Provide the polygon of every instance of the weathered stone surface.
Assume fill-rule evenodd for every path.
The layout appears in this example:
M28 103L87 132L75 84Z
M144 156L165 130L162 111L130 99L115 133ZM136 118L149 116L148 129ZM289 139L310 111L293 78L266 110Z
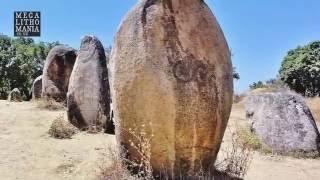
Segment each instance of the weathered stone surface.
M13 102L21 102L22 100L21 94L18 88L14 88L9 94L8 97L8 101Z
M285 153L302 151L307 152L318 151L320 146L320 135L313 117L309 109L304 101L303 97L292 92L277 92L275 93L262 93L249 96L246 101L246 109L247 117L251 125L252 130L257 134L260 140L271 148L274 152Z
M69 79L75 62L76 56L76 51L72 48L61 46L56 46L50 51L46 60L43 72L42 83L42 97L48 98L52 98L59 102L65 101L68 89Z
M156 175L164 170L172 176L183 176L192 175L202 169L206 172L210 171L215 161L231 110L233 90L232 67L229 49L223 34L214 16L203 0L186 0L182 1L172 0L141 0L123 21L118 32L113 46L110 63L111 79L111 91L116 127L116 133L118 141L128 153L128 158L133 161L139 161L141 156L133 145L141 144L134 135L143 135L147 140L151 138L151 163Z
M67 98L68 118L71 123L80 129L101 130L103 125L107 122L106 126L110 126L110 100L109 89L108 74L106 62L106 58L103 46L97 38L93 36L85 36L82 40L80 50L73 70L70 79L69 88Z
M42 75L38 77L34 80L32 87L32 99L37 99L41 98L42 90Z

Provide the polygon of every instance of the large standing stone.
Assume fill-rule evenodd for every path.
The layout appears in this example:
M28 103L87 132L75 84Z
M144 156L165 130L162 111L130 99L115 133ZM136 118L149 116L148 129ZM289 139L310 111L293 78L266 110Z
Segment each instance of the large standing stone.
M82 40L80 50L72 73L70 79L69 88L67 97L68 117L70 122L77 127L81 129L93 129L100 130L105 123L110 126L110 103L109 86L105 52L102 44L95 36L85 36Z
M21 102L22 100L21 94L18 88L14 88L9 94L8 97L8 101L13 102Z
M208 172L212 170L221 143L231 110L233 91L232 66L230 58L230 52L223 34L214 16L206 4L201 0L141 0L123 21L117 34L111 56L110 68L111 72L111 90L116 127L116 133L118 141L124 148L129 159L138 163L142 156L135 147L142 143L135 136L144 136L143 140L151 140L151 165L156 175L164 171L173 177L193 175L201 170Z
M246 109L247 117L251 125L252 130L254 131L262 142L267 145L275 152L284 153L305 151L303 152L309 152L318 151L320 146L320 135L313 117L309 109L301 96L291 92L277 92L275 93L263 93L249 96L246 101Z
M34 80L32 87L32 99L37 99L41 98L42 90L42 75L38 77Z
M76 51L72 48L61 46L55 46L49 53L46 60L43 72L42 86L42 97L48 98L52 98L59 102L61 101L65 101L68 89L69 79L75 62L76 56Z

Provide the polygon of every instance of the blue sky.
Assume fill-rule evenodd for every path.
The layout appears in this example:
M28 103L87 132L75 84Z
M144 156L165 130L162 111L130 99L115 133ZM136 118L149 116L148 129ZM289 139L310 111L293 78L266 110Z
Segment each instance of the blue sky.
M279 69L282 60L288 50L294 48L299 45L303 45L315 40L320 40L320 0L219 0L207 0L208 4L211 8L219 21L234 55L233 60L234 65L242 78L235 85L236 92L240 92L248 89L248 85L255 81L262 80L266 80L275 77ZM70 0L2 0L0 8L0 32L13 37L13 12L19 10L37 10L41 11L42 37L35 40L50 41L59 41L75 48L79 48L80 38L86 34L93 34L99 37L106 47L112 44L114 35L122 18L126 13L138 0L92 0L88 1Z

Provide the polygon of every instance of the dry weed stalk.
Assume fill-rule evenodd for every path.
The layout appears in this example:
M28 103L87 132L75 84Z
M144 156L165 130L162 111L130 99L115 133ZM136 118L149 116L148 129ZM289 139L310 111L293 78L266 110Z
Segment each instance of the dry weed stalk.
M231 139L231 146L220 150L220 154L221 152L223 156L223 159L217 162L215 166L218 171L225 173L233 177L242 178L245 176L251 163L253 154L253 150L251 146L246 142L242 140L238 130L234 132L232 132Z
M136 178L130 174L130 173L127 169L123 164L122 158L123 156L119 154L115 147L111 146L108 146L107 148L107 152L103 153L102 156L103 157L101 162L102 162L99 168L101 173L99 175L98 179L103 180L135 180Z
M143 124L141 129L139 127L140 133L137 132L137 128L134 130L130 129L126 131L135 139L133 140L129 140L130 146L134 148L141 157L138 161L133 161L126 158L128 152L123 149L119 152L113 147L108 147L108 152L104 155L109 155L111 162L110 166L106 167L105 164L100 167L101 173L99 179L104 180L153 180L153 172L151 164L151 138L147 138L146 135L145 127ZM131 173L135 171L137 173Z
M109 159L102 161L104 165L100 166L101 173L99 176L99 180L154 180L152 167L151 164L151 142L152 138L146 138L146 132L144 127L144 125L139 134L136 130L129 129L128 132L135 140L131 140L131 145L138 153L141 157L140 161L134 162L126 158L126 150L119 151L124 153L119 153L115 148L111 146L107 148L108 152L104 154L104 158L105 157L109 156ZM197 173L197 175L191 178L202 180L211 180L214 175L214 179L222 179L226 180L235 179L240 179L244 177L247 172L249 166L252 158L253 153L252 148L245 144L239 144L240 140L239 141L240 136L236 133L232 133L232 144L231 148L226 149L221 153L225 153L224 159L216 164L217 171L213 175L209 175L201 171ZM165 171L160 175L162 176L155 179L163 180L169 180L170 176ZM137 173L133 174L130 170L136 170L137 168ZM178 179L185 180L186 178L182 176ZM133 143L138 142L140 143Z
M149 124L151 131L151 136L147 136L146 128L144 124L139 128L135 128L135 130L129 129L128 132L135 139L130 139L129 142L130 142L130 146L134 148L141 158L138 161L134 162L127 159L123 159L130 169L136 170L137 168L137 176L141 179L149 180L153 179L153 172L151 162L151 141L153 136L152 127L151 129L152 124L151 123Z

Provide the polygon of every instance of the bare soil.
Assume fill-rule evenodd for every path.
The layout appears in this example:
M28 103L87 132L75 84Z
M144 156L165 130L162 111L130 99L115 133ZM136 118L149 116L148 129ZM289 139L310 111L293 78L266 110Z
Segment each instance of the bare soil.
M6 101L0 101L0 179L5 180L59 180L63 179L82 180L86 180L95 179L100 166L99 161L100 156L107 148L107 144L115 144L115 137L101 133L99 134L89 134L81 132L73 136L72 139L55 139L49 136L48 132L53 120L61 114L65 114L63 110L59 111L51 111L39 109L35 103L28 102L16 103L10 103Z
M0 101L0 179L7 180L59 180L64 179L69 180L95 180L98 174L102 155L105 154L109 146L115 146L115 138L114 136L101 133L97 134L89 134L85 132L81 132L73 136L72 139L53 139L48 133L52 121L61 114L65 114L65 110L55 111L51 111L37 108L37 104L30 102L25 102L17 103L4 101ZM252 163L245 179L252 180L278 180L282 179L299 180L316 180L320 179L320 159L301 159L272 155L268 155L256 152L253 157ZM247 126L245 116L243 105L241 103L234 105L230 120L229 129L240 126ZM228 147L228 138L230 131L226 132L223 146Z

